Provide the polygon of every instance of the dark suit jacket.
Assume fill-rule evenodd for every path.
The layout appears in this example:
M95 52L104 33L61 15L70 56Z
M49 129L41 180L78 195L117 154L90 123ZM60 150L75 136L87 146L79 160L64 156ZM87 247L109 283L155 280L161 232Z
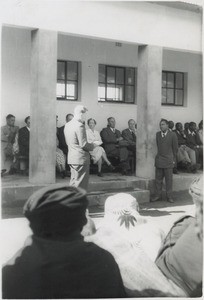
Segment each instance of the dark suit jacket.
M20 155L24 156L29 157L29 144L30 136L30 132L26 126L24 127L23 127L19 130L18 137L19 151L19 155Z
M69 149L68 154L68 164L74 165L82 165L89 164L90 162L90 158L89 151L91 151L94 149L94 145L92 143L88 143L87 140L85 126L83 123L74 118L72 120L65 125L64 133L65 135L65 139Z
M176 134L178 141L178 146L180 147L182 145L186 145L186 137L185 133L184 135L180 133L179 134L177 130L172 131Z
M122 137L125 138L123 139L127 141L129 145L134 145L132 146L136 145L136 135L134 133L132 134L129 128L126 129L122 131Z
M162 137L161 132L160 130L156 135L156 140L158 151L155 160L155 167L160 168L173 168L177 151L178 151L178 142L177 137L175 133L171 131L168 131L165 137Z
M68 148L65 138L64 131L65 125L63 126L59 128L58 128L57 132L57 136L59 141L59 147L63 152L66 156L68 152Z
M109 155L114 154L115 151L118 147L119 149L119 144L117 140L117 138L120 138L121 136L121 134L119 130L115 129L115 133L111 130L109 126L105 127L107 128L103 128L100 134L103 142L103 146L108 156Z
M197 145L201 145L200 137L199 136L197 132L195 132L195 135L189 134L188 130L186 133L186 143L189 148L190 146L190 148L195 150L195 148Z

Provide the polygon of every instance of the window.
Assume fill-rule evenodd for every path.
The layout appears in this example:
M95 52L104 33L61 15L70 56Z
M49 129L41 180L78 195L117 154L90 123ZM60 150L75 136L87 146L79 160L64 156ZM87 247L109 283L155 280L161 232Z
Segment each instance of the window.
M183 106L184 102L184 73L178 72L163 71L162 74L162 105L182 106Z
M74 101L78 100L78 62L70 61L63 61L59 60L57 63L57 99L60 100L69 100Z
M98 101L114 102L119 103L117 102L124 103L135 103L135 69L130 67L121 67L111 66L100 64L99 67L99 72L98 95Z

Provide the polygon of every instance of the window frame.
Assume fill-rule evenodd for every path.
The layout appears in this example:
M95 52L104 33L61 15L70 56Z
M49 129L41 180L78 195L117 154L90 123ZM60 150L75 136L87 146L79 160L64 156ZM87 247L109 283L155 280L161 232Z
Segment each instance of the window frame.
M64 81L65 89L65 97L63 98L56 95L56 99L60 101L69 101L73 102L74 101L78 101L79 95L79 63L78 61L68 60L64 60L61 59L57 60L57 68L58 66L58 62L66 63L65 64L65 77ZM69 62L74 63L78 64L77 65L77 80L68 80L67 71L67 66ZM71 81L72 82L76 82L77 84L76 93L76 97L73 99L68 99L67 92L67 83ZM62 80L57 78L57 82L58 84L58 80Z
M104 64L100 63L99 65L98 63L98 88L100 84L105 85L105 98L102 98L105 100L100 100L98 94L98 102L103 103L107 103L126 104L135 104L136 100L135 92L136 90L136 69L135 67L121 66L116 65ZM107 72L108 74L108 68L114 68L115 70L115 83L113 84L116 90L116 86L123 86L124 90L123 97L124 100L108 100L107 96L107 92L108 84L111 84L109 83L108 82L108 77ZM119 69L123 69L124 71L124 83L122 84L117 84L116 79L116 71L117 67ZM126 93L126 87L127 87L129 86L133 87L133 93L134 97L133 102L127 102L125 101ZM126 75L127 69L133 69L134 71L134 83L132 84L126 84ZM99 81L100 76L99 75L99 66L102 65L105 67L105 83Z
M163 103L161 100L161 105L163 106L167 106L182 107L184 106L184 102L185 88L185 74L184 72L176 71L172 71L162 70L162 77L164 72L165 73L167 78L169 73L173 74L174 76L174 87L172 88L167 86L167 79L166 82L166 86L163 86L163 79L162 82L162 87L161 96L164 88L165 90L166 88L166 95L168 90L173 90L173 103ZM183 92L182 103L183 104L176 104L176 91L179 90ZM177 88L176 85L176 74L181 74L182 76L182 88Z

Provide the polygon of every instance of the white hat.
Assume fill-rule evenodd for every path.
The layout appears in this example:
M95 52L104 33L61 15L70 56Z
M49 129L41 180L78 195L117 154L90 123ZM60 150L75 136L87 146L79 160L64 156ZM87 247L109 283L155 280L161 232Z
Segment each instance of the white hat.
M127 193L118 193L107 198L105 204L105 211L104 220L105 222L109 222L117 224L117 226L122 227L126 227L126 229L130 229L131 227L135 227L135 226L137 222L141 223L141 219L143 224L144 222L143 218L139 215L138 210L139 212L139 206L137 200L131 195Z

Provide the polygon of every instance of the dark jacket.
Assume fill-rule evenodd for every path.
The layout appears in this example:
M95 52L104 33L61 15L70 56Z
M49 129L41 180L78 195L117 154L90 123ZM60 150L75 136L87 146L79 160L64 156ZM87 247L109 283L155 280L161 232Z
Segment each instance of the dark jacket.
M156 135L156 140L158 151L155 160L155 167L160 168L173 168L174 166L175 159L178 149L178 141L175 133L171 131L167 131L167 133L165 137L162 137L161 132L160 130Z
M115 133L111 130L109 126L105 127L107 128L103 128L100 134L103 142L103 146L108 156L109 155L114 154L115 149L118 148L119 148L119 144L117 140L117 138L120 138L121 136L121 134L119 130L115 129Z
M58 147L62 150L65 155L67 155L68 151L68 147L65 139L64 131L65 125L63 126L59 128L58 128L57 132L58 142L59 140L59 145Z
M197 132L193 132L196 134L192 135L189 131L189 129L186 133L186 143L189 148L190 146L190 148L195 150L195 148L197 145L201 145L200 137L199 136Z
M2 284L3 298L10 299L56 299L91 298L113 298L126 297L119 268L111 254L92 243L84 242L82 238L74 237L67 241L48 240L34 236L27 241L27 246L20 250L18 254L4 266L2 274Z
M129 128L126 129L122 131L122 137L125 138L123 139L127 141L129 145L131 145L135 146L136 144L136 137L135 133L132 133Z
M25 127L20 128L19 130L18 137L19 150L19 154L20 156L24 156L29 157L29 148L30 132L26 125Z
M172 131L176 134L178 141L178 146L180 147L182 145L186 145L186 136L184 132L183 134L179 132L176 130Z

